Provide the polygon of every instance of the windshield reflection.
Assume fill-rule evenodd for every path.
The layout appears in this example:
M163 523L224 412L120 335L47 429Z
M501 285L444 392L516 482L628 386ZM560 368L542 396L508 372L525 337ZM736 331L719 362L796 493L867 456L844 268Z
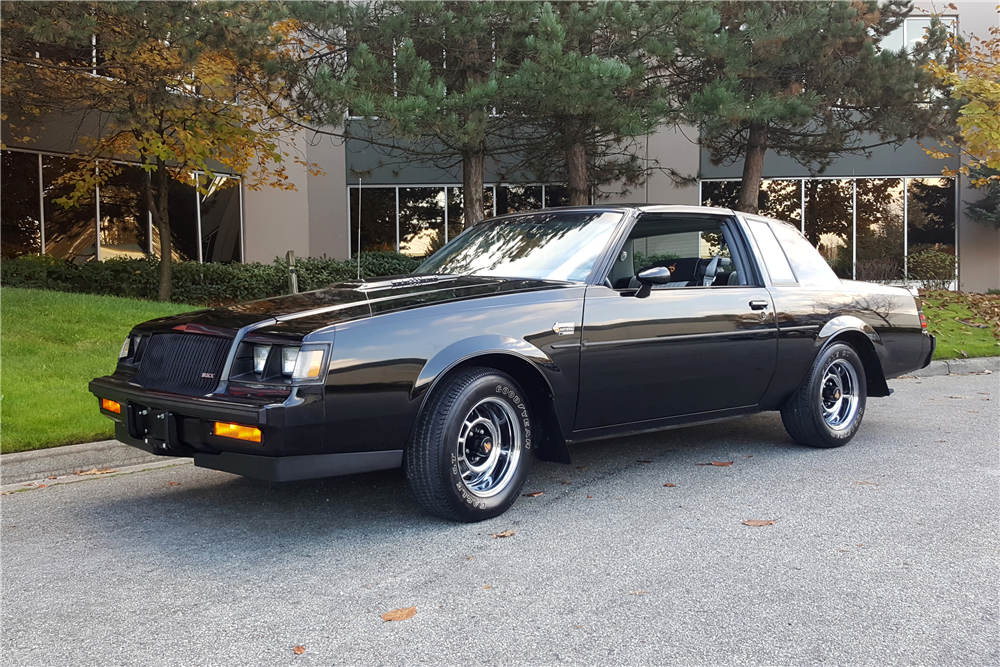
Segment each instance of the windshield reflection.
M622 217L622 212L570 211L551 211L484 221L471 228L436 253L417 268L415 274L455 274L569 281L584 281Z

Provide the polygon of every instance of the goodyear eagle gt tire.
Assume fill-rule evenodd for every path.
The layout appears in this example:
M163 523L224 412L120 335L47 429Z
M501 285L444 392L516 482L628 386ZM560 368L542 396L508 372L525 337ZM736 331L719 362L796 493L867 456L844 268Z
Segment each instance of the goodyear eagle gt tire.
M433 392L418 419L417 427L406 454L406 473L412 492L423 509L439 517L465 522L477 522L500 515L510 507L520 494L532 461L534 432L531 412L524 392L512 377L495 369L476 367L463 370L443 381Z

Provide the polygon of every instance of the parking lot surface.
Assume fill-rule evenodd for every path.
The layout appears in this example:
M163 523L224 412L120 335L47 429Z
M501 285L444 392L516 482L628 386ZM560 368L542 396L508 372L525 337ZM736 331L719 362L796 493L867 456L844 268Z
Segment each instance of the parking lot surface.
M993 374L895 380L892 398L872 399L859 435L843 449L817 450L797 446L785 435L778 414L575 446L573 466L535 462L522 497L506 515L478 525L451 524L419 514L400 471L277 486L186 465L35 488L2 497L2 663L12 665L458 664L897 665L1000 665L997 568L1000 558L1000 376ZM384 622L380 614L414 605L418 611L409 620Z

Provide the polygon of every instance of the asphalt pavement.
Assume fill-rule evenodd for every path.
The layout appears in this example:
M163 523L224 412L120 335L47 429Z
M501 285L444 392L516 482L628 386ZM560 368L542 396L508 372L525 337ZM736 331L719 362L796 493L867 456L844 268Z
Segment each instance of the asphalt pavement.
M814 450L791 443L777 414L575 446L573 466L536 462L524 491L543 495L521 498L507 514L482 524L454 525L420 514L399 471L276 486L184 464L124 474L66 477L7 492L1 499L2 663L13 665L393 665L428 664L721 665L999 665L1000 661L1000 510L1000 374L895 379L893 397L872 400L859 435L844 449ZM386 623L380 614L415 605L416 616ZM774 521L772 525L747 526L749 520Z

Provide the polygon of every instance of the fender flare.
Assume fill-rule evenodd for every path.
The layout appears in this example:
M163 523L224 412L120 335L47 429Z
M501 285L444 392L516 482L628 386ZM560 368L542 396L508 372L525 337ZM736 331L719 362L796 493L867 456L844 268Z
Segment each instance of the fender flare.
M882 367L880 350L884 350L882 339L872 326L855 316L843 315L832 319L825 324L820 331L817 340L820 347L818 355L835 342L844 341L855 347L864 366L867 383L867 396L878 397L890 396L890 392Z
M427 400L438 383L453 369L462 364L480 357L501 355L510 358L512 362L531 367L534 374L532 384L548 394L542 405L535 405L538 418L543 427L543 439L536 451L539 459L570 463L570 457L554 405L554 392L550 382L541 369L546 368L558 372L558 367L548 355L526 341L498 335L480 335L458 341L442 349L429 360L421 370L411 390L411 399L419 402L417 413L418 418L425 408Z

